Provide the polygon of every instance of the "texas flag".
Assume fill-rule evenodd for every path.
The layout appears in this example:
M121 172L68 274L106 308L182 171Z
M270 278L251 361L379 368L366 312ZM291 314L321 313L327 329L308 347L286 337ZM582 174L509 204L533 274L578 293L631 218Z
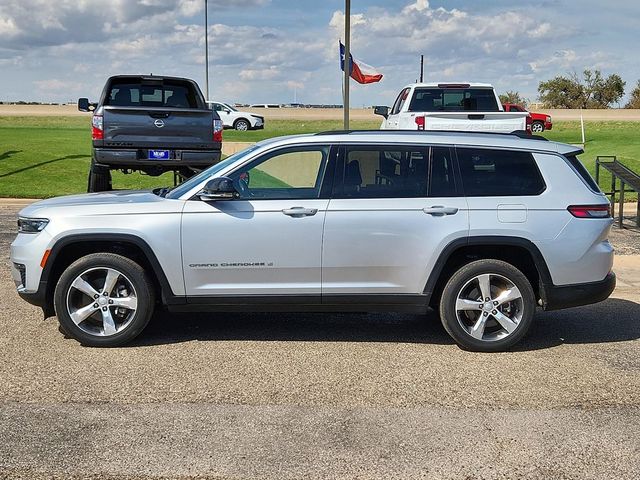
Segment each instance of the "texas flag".
M351 54L350 57L350 62L351 68L349 76L359 83L364 84L379 82L384 76L375 69L375 68L364 63L359 60L355 60ZM345 46L340 42L340 56L341 70L344 71L345 55Z

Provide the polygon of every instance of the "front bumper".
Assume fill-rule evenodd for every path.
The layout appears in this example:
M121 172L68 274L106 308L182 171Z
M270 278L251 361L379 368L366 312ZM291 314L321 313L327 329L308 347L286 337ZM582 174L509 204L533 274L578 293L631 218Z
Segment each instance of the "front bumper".
M114 168L133 168L131 169L155 167L161 168L172 167L189 167L206 168L219 162L221 158L221 150L178 150L166 149L170 151L170 158L166 160L148 160L148 149L97 148L93 149L93 156L95 163L99 166L104 166ZM162 148L156 148L157 151Z
M544 308L546 310L555 310L593 304L604 300L608 298L614 290L616 285L616 275L611 271L602 281L569 285L556 286L554 285L543 285L542 293Z

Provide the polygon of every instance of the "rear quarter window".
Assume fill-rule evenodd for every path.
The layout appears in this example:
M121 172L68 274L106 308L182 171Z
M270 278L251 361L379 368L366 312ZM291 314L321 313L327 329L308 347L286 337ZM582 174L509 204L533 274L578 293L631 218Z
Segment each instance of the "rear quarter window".
M599 187L595 181L591 176L583 164L576 155L567 155L565 157L570 164L579 175L587 184L591 190L597 193L602 193Z
M546 186L532 154L528 152L505 150L473 148L456 148L465 196L532 196L539 195L545 190Z

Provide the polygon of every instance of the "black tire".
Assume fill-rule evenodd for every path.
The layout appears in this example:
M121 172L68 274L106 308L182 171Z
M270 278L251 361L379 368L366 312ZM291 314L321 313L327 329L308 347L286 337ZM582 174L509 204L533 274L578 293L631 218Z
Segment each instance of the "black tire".
M92 160L88 178L88 186L87 191L91 193L95 192L112 191L112 177L109 168L100 166L96 166L94 161Z
M239 119L234 122L234 129L240 131L248 131L251 127L250 123L248 120L244 119Z
M544 123L540 121L536 121L532 122L531 127L532 133L541 133L545 131Z
M524 337L532 324L536 307L536 300L531 284L524 274L512 265L503 261L491 259L485 259L472 262L462 267L450 277L444 288L439 307L441 320L445 329L458 345L465 350L484 352L492 352L503 351L514 345ZM499 284L515 285L520 295L516 300L495 307L493 303L499 297L493 293L504 292L506 287L500 289ZM490 283L491 301L486 302L484 298L476 298L480 291L479 280L475 288L474 283L479 276L488 275L498 286ZM477 302L479 309L458 310L456 306L459 295L463 302ZM482 330L479 334L483 338L474 338L471 333L472 327L481 324L480 320L483 316L487 319L482 324ZM516 326L510 333L500 324L519 316ZM493 314L499 315L503 319L500 323ZM481 309L481 304L486 305L487 311ZM514 328L511 323L508 328ZM500 314L506 314L506 318Z
M80 258L67 267L58 280L54 294L54 306L62 330L68 335L86 346L103 347L112 347L122 345L136 338L147 325L153 312L155 303L155 293L153 284L142 267L130 259L119 255L108 253L95 253ZM119 330L111 332L107 336L103 336L107 329L102 320L104 306L93 310L92 314L77 324L72 320L71 307L72 300L77 298L81 305L90 305L94 300L72 285L80 276L101 295L100 285L106 284L106 279L100 280L103 268L106 276L107 269L114 270L120 274L105 302L107 310ZM127 287L131 287L124 300L134 297L136 302L135 309L121 308L109 304L122 298L116 290L127 292ZM104 327L103 333L98 332L102 323ZM93 307L103 298L99 297ZM94 274L94 281L90 278Z

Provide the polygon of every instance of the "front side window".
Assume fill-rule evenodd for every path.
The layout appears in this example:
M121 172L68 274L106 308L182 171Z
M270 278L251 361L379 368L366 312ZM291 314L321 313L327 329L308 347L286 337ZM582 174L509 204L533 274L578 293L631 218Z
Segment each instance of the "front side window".
M235 182L241 198L246 199L310 199L319 198L321 186L329 152L329 146L291 148L269 153L237 171L233 172L230 176Z
M429 150L427 146L414 147L388 146L351 146L346 149L342 166L342 178L341 187L336 192L336 196L343 198L406 198L427 197L428 154Z
M401 91L396 100L393 106L391 111L391 115L395 115L399 113L404 105L408 97L409 92L410 88L406 88Z
M474 148L457 148L457 153L465 195L470 196L527 196L538 195L545 190L545 183L537 166L532 154L528 152Z

